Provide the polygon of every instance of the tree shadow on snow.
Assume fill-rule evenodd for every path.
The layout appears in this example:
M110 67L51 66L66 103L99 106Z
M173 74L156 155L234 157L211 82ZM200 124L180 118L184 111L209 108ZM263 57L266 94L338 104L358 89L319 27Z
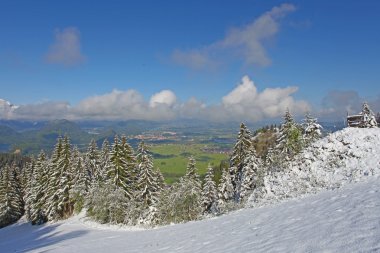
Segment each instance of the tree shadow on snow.
M45 247L50 246L63 241L82 236L88 232L84 230L79 230L67 232L63 231L57 231L57 228L62 224L53 224L37 226L32 226L29 224L15 224L10 227L7 231L0 231L1 232L7 232L0 236L1 237L0 242L0 248L6 250L3 252L27 252ZM48 249L51 250L55 249Z

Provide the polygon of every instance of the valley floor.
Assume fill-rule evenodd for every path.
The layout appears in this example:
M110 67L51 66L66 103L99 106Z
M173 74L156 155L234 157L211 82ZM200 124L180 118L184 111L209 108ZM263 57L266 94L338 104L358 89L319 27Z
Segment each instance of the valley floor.
M119 229L107 226L94 226L92 222L87 222L79 216L57 223L46 224L41 226L33 226L21 221L13 225L0 230L0 252L7 252L109 252L262 252L380 252L380 177L371 177L368 181L354 184L349 184L339 190L322 192L318 194L273 205L254 209L245 209L226 215L211 219L148 230Z

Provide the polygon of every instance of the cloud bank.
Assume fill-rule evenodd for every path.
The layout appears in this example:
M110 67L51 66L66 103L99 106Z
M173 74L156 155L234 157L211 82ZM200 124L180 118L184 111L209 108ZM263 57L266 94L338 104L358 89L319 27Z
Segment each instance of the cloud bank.
M74 27L69 27L62 30L57 29L55 32L55 41L50 47L45 57L46 62L53 64L61 64L67 66L71 66L79 64L85 62L85 56L81 52L80 33L78 29Z
M329 92L322 100L321 109L319 113L321 118L332 120L336 120L345 119L347 113L350 114L356 114L361 111L363 102L367 102L375 113L380 111L380 94L376 98L370 99L366 99L360 96L357 91L347 90L335 90Z
M180 50L178 49L174 50L171 56L171 60L177 64L195 69L214 68L221 64L226 53L229 54L236 55L247 64L251 64L259 66L267 66L271 64L271 60L267 53L265 46L265 42L274 38L280 29L280 20L290 13L295 11L296 9L294 5L285 3L279 6L274 7L269 11L265 13L250 23L243 27L238 27L230 29L226 34L224 38L209 45L205 45L202 49Z
M44 120L63 118L74 120L123 120L138 119L160 121L176 119L196 119L214 121L248 121L253 122L265 119L280 117L288 107L294 114L299 115L310 109L309 104L305 101L299 100L295 100L293 96L297 91L298 87L274 88L269 88L259 91L255 84L248 76L244 76L239 84L227 94L223 96L218 104L208 105L193 97L184 102L179 101L173 91L169 90L163 90L154 94L147 101L137 90L128 90L126 91L114 90L112 92L87 98L81 101L76 105L71 105L67 102L56 102L52 101L43 103L10 107L10 103L4 101L0 107L0 118L5 119Z

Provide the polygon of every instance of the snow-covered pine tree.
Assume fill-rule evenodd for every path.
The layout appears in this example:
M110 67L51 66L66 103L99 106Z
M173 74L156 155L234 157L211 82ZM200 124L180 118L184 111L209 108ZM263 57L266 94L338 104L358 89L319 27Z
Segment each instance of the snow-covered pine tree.
M72 160L71 164L73 173L73 185L70 194L74 202L74 212L79 213L82 209L86 198L90 190L91 186L90 172L84 164L83 159L76 145L73 149Z
M186 174L177 182L173 184L170 188L165 190L161 196L159 207L159 216L163 224L174 222L176 223L198 219L202 212L201 201L201 183L197 171L195 159L192 157L190 157L188 162Z
M196 161L192 155L189 159L187 166L186 173L184 179L192 181L196 190L201 191L201 182L199 176L197 172L196 163Z
M21 193L21 186L17 174L16 170L13 166L12 168L7 165L0 171L1 175L0 176L0 228L8 225L16 221L23 215L24 209L24 205Z
M47 218L46 209L46 205L47 195L46 190L48 187L49 177L48 170L48 166L45 153L41 151L37 158L33 172L31 183L32 187L31 188L30 217L30 221L34 224L41 224L46 222Z
M73 180L74 174L72 163L72 153L70 141L68 137L69 136L65 136L63 143L63 148L61 158L59 165L62 171L62 176L60 182L61 196L61 200L60 202L62 206L62 218L66 218L72 215L74 210L74 201L70 193L72 187L74 182Z
M165 179L159 168L155 168L155 173L158 180L158 185L160 193L164 188L166 184L165 183Z
M61 158L63 147L63 141L61 137L58 137L57 142L55 146L49 163L48 164L48 170L49 174L47 187L47 191L44 197L45 197L46 214L49 220L51 219L55 219L59 217L58 208L59 200L60 182L62 174L59 164Z
M139 173L137 179L137 193L136 195L137 201L142 203L144 207L150 206L157 202L158 197L159 189L158 179L153 167L153 163L151 155L148 152L148 150L144 142L141 142L138 147L137 156L138 165L138 169Z
M66 218L72 215L74 210L74 204L73 200L70 195L70 191L72 187L73 181L73 175L71 163L71 145L68 137L66 135L62 141L62 145L61 152L59 158L56 163L52 163L56 172L53 172L53 179L52 184L50 190L50 196L48 204L48 215L49 219L54 220Z
M71 165L72 167L71 171L73 172L73 190L83 197L86 196L90 189L91 185L91 173L87 166L85 166L84 160L81 155L76 145L73 149L72 156L71 161L72 159ZM97 163L99 162L94 162Z
M131 145L127 142L127 138L123 134L121 141L121 147L123 154L125 160L127 164L126 170L127 176L127 184L130 189L134 189L138 187L136 185L137 181L138 170L137 168L138 164L137 162L135 153Z
M101 176L100 165L100 156L98 148L95 140L93 139L92 139L87 149L87 154L86 152L84 164L86 171L88 171L91 180L97 181L101 180L102 174Z
M224 169L222 173L222 175L218 188L218 207L221 212L226 211L228 208L230 202L233 201L234 196L234 192L231 175L228 169Z
M108 180L108 178L107 174L110 167L110 147L109 143L107 139L104 139L101 150L100 154L99 173L99 181L104 182Z
M254 189L259 185L264 175L263 164L260 158L257 157L256 152L253 146L250 149L249 155L247 157L245 161L245 165L243 169L243 181L242 183L240 195L242 200L246 200Z
M302 125L303 127L303 137L305 145L307 146L311 143L321 138L322 134L322 127L317 121L317 119L312 117L309 112L307 112L303 121L304 121Z
M161 189L159 180L158 175L153 167L153 163L152 158L144 142L141 142L138 147L137 155L138 169L139 173L137 177L137 183L136 200L140 208L141 212L139 223L148 224L152 224L156 223L157 215L157 205L159 194Z
M273 147L269 147L264 161L266 166L269 167L273 164L277 164L276 160L275 162L276 156L275 151Z
M274 149L277 157L275 160L280 163L291 160L294 156L302 150L303 146L302 134L301 127L294 121L293 117L288 109L287 109L284 117L284 121L281 126L278 137L276 141L276 145Z
M133 196L133 189L130 188L128 184L129 182L127 168L128 164L125 158L125 153L117 135L116 135L112 146L112 150L110 152L110 167L109 165L107 176L112 184L120 188L125 192L126 195L130 200Z
M232 182L234 190L234 198L236 202L240 202L240 198L239 194L242 181L242 172L245 165L244 163L247 156L250 148L252 145L252 137L251 133L244 123L241 123L240 128L238 135L237 140L234 146L232 155L230 159L231 166L230 171L232 178Z
M361 122L361 126L366 128L370 128L377 127L377 124L375 115L370 108L367 102L364 102L362 106L362 110L361 115L363 115L363 122Z
M35 159L32 155L31 160L31 161L27 163L26 168L25 166L23 170L24 184L24 193L25 213L27 219L30 220L31 214L32 193L33 179L34 181L33 176L35 164Z
M208 164L207 172L205 177L205 181L203 185L202 194L202 199L201 199L203 211L205 213L211 213L213 214L217 213L217 204L218 200L216 184L214 180L214 173L213 168L209 165Z

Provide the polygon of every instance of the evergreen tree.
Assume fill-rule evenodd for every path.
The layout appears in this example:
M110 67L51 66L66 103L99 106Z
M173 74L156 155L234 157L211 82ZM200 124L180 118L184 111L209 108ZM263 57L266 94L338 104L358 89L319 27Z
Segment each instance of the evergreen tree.
M245 161L245 165L243 169L243 180L241 188L241 192L240 195L242 199L247 199L252 191L260 184L260 181L263 177L263 165L261 159L257 157L255 149L252 147L248 156Z
M219 209L223 210L227 209L228 205L228 203L232 201L234 197L234 192L231 175L228 169L224 169L222 173L222 177L221 177L218 189L218 205Z
M127 165L126 169L128 182L127 183L129 188L133 189L136 188L137 178L139 172L137 167L138 163L133 149L131 145L127 142L126 136L122 136L121 143L121 147L125 161L126 161Z
M361 126L366 128L370 128L377 127L377 124L375 115L370 108L368 104L368 103L364 102L362 106L362 110L361 115L363 115L363 121L361 122Z
M317 119L312 117L311 116L309 113L307 113L304 120L303 127L304 130L303 137L305 144L306 145L308 145L313 142L321 138L322 134L322 127L321 125L317 123Z
M101 180L102 175L100 165L100 156L98 148L95 140L93 139L92 139L88 147L87 152L85 158L85 163L86 171L88 171L90 179L96 181Z
M110 147L109 143L107 139L105 139L102 144L101 152L100 154L99 177L98 181L100 182L104 182L108 180L108 176L107 175L110 168Z
M88 167L84 165L83 159L77 147L74 147L73 151L72 160L72 164L70 164L74 167L72 169L74 177L73 178L73 182L75 190L78 194L82 196L86 196L90 189L91 185L91 173L88 169ZM95 179L99 177L94 177ZM99 162L94 162L97 163Z
M148 224L153 224L157 223L158 215L157 209L157 205L159 194L161 190L160 180L159 176L156 171L153 167L153 163L151 155L150 155L144 142L141 142L138 147L137 156L138 165L139 173L137 179L137 188L136 201L139 203L141 212L140 217L139 223Z
M30 220L31 216L32 195L33 179L34 170L35 164L35 160L32 156L31 160L26 166L23 170L24 176L24 193L25 213L28 220Z
M238 135L237 140L234 146L232 155L230 161L231 165L230 172L232 177L232 181L234 192L234 198L236 202L240 202L240 189L242 181L242 174L245 160L248 154L249 150L252 145L252 138L251 134L249 130L244 123L241 123L240 128Z
M287 109L284 117L284 121L280 128L280 132L276 141L277 145L275 147L276 156L279 156L275 159L279 162L289 161L297 154L302 150L303 146L302 134L300 126L296 123L294 121L292 116Z
M126 162L125 156L125 152L118 138L118 136L115 136L114 145L113 143L112 149L110 153L110 165L108 171L107 176L113 185L122 189L123 189L126 195L129 199L133 197L133 193L131 188L128 185L127 161Z
M60 153L57 160L52 162L53 167L50 169L54 170L52 174L50 189L49 193L48 212L48 217L53 220L69 217L73 213L74 209L74 203L70 195L70 191L72 187L73 181L73 175L71 163L71 147L69 139L66 135L63 141L61 141L61 148Z
M137 196L137 201L142 202L145 207L151 206L157 202L159 190L159 184L158 179L153 167L152 157L148 152L146 145L142 141L138 147L137 159L139 172L138 176L137 187L138 191Z
M196 189L195 190L201 191L201 184L199 176L197 172L196 163L195 159L191 156L189 159L187 166L186 173L184 179L187 180L191 181Z
M202 195L202 201L201 199L203 211L205 213L216 213L217 211L217 191L216 184L214 180L214 174L213 169L209 164L205 178L205 181L203 186Z
M91 187L91 183L90 172L86 166L84 166L84 160L79 152L78 148L74 146L71 165L73 168L70 170L73 171L73 184L72 188L70 192L70 196L74 203L74 210L77 214L81 211L84 206L85 198L87 197Z
M59 167L59 163L61 156L63 148L63 141L61 137L58 137L57 142L55 146L49 164L48 162L47 171L49 174L47 182L47 191L44 195L44 208L49 219L58 218L59 214L58 213L58 204L59 198L58 193L60 190L60 183L62 172Z
M20 182L15 168L13 166L12 168L7 165L1 170L0 181L0 228L8 225L16 221L23 215L24 209L24 205L22 197L21 188Z
M31 190L30 213L30 221L34 224L40 224L44 223L47 219L46 206L47 195L46 190L49 184L48 183L49 178L48 177L48 165L47 165L45 153L42 150L38 156L33 172L33 175L31 179L31 186L32 184Z
M184 177L180 178L179 182L174 183L170 188L165 190L161 195L161 198L159 204L159 217L162 221L162 223L168 223L175 222L175 223L198 219L202 212L201 201L201 183L197 171L195 159L191 156L189 160L186 173Z

